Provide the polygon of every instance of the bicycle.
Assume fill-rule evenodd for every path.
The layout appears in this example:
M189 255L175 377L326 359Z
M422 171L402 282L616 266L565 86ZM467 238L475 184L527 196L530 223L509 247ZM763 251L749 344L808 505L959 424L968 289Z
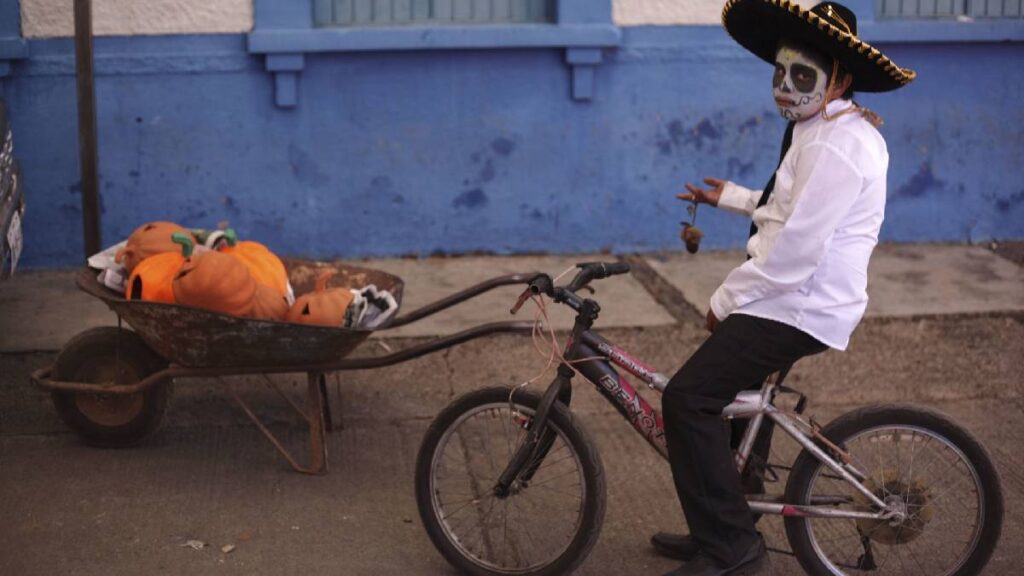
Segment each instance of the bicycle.
M448 562L466 574L540 576L567 574L579 567L598 539L605 511L605 480L601 459L588 433L570 410L572 376L578 372L604 395L663 458L667 453L661 417L613 366L617 366L661 393L669 379L592 331L601 306L575 293L593 281L629 272L627 263L582 263L573 281L559 288L547 274L535 275L512 310L514 314L529 297L547 297L576 311L575 322L553 379L542 395L509 387L480 389L457 398L435 418L425 435L418 454L415 479L418 510L431 541ZM999 475L986 450L971 434L938 411L910 405L878 405L847 412L822 428L801 420L807 397L783 384L786 370L769 377L759 390L744 391L723 411L723 418L748 418L750 422L734 457L742 473L764 418L769 418L801 446L781 496L749 495L751 513L782 515L791 551L808 575L838 575L851 571L884 574L970 575L979 573L992 555L1002 529L1003 504ZM799 399L791 412L775 407L777 394L794 394Z

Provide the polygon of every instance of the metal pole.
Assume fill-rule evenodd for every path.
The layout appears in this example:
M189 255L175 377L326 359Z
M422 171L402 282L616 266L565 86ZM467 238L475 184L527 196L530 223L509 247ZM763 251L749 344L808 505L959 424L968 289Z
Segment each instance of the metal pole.
M78 105L79 143L84 245L86 259L101 250L99 200L97 128L93 63L93 44L91 0L75 0L74 8L75 30L75 45Z

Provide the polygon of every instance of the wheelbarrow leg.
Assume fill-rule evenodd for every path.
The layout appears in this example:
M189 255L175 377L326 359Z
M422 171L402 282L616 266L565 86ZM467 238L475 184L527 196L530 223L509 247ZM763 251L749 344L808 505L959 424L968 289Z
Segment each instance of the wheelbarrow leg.
M327 448L325 440L325 417L329 418L329 410L327 402L325 378L324 373L310 372L307 376L308 407L307 411L309 426L310 454L310 468L317 473L326 473L328 467Z
M333 432L333 422L330 405L330 400L327 388L326 375L325 373L320 373L318 377L319 394L322 399L323 411L323 419L326 433Z
M324 434L323 406L324 400L319 383L318 373L310 372L307 379L307 411L298 410L298 406L292 405L303 417L307 421L309 428L309 466L305 467L300 465L288 450L259 419L236 392L229 382L220 379L229 393L250 419L278 451L296 471L306 474L325 474L328 468L327 449Z

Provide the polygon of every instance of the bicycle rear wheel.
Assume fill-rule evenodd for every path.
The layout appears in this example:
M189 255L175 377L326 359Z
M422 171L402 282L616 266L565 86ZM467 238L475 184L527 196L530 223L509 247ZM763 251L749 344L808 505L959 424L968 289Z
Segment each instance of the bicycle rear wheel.
M998 473L985 449L969 433L940 413L919 407L886 405L861 409L839 417L823 429L821 433L850 454L854 466L868 478L863 485L892 508L906 513L902 520L892 520L787 517L784 524L792 549L805 571L814 576L847 574L945 576L965 576L978 574L991 557L1002 529L1003 501ZM786 489L786 501L795 504L834 505L838 510L878 511L871 501L805 450L795 461Z
M551 409L547 427L553 441L548 451L523 469L537 468L530 479L517 479L506 497L495 495L496 481L523 440L540 399L536 394L516 391L509 402L511 388L489 388L462 395L438 415L426 433L418 455L415 480L418 509L429 537L448 562L465 573L483 576L503 575L544 576L571 573L585 558L599 536L605 509L605 481L601 461L589 436L564 405L557 403Z

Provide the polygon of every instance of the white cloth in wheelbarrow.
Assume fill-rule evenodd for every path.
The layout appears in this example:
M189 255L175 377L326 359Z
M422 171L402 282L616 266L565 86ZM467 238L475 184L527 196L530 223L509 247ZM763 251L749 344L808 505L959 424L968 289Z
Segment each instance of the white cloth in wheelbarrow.
M394 315L398 308L398 304L393 296L389 291L377 288L373 283L361 289L350 289L354 297L346 312L345 326L349 328L366 329L372 330L381 326Z

